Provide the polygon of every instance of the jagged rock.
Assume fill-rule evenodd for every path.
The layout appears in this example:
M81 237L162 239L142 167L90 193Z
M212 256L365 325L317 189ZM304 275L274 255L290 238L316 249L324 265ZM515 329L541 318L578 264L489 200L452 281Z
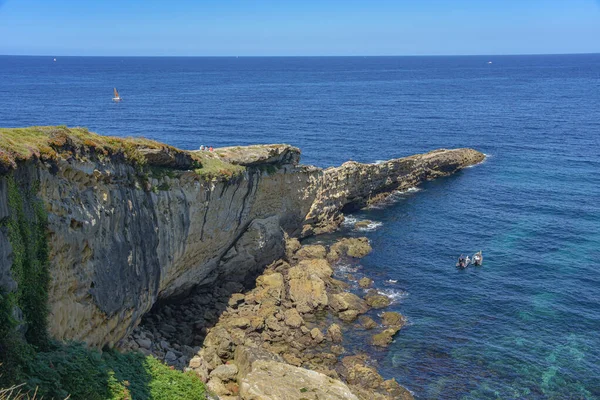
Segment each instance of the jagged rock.
M292 259L294 255L301 247L301 245L298 239L286 237L285 246L285 256L287 260L291 262Z
M313 340L314 340L318 343L322 342L324 340L324 336L320 329L316 328L313 328L310 333Z
M301 247L295 254L295 258L299 260L316 259L323 259L327 256L327 251L325 247L321 245L307 245Z
M300 157L300 151L298 148L283 144L274 144L270 145L258 145L239 147L226 147L215 149L215 153L223 160L234 164L247 166L275 165L275 166L288 164L293 165L298 164Z
M385 326L392 326L401 327L403 326L405 322L404 318L400 313L394 312L384 312L382 315L382 324Z
M343 335L340 327L336 324L331 324L327 330L327 332L328 336L332 342L337 343L341 343L343 340Z
M372 289L365 295L365 300L370 307L377 309L385 308L391 304L391 299L385 295L379 294L376 290Z
M373 280L367 277L363 277L358 281L359 287L366 289L371 287L373 284Z
M329 305L334 311L339 312L350 310L354 310L361 314L367 312L369 309L369 307L365 301L359 297L352 293L346 292L333 294L329 296Z
M237 376L238 370L237 366L234 364L225 364L219 366L212 371L209 376L210 379L217 378L223 382L232 381L230 380L235 380Z
M220 397L223 396L231 395L232 393L224 384L222 381L217 378L211 378L207 383L207 388L214 393Z
M330 262L336 261L342 257L347 256L355 258L361 258L373 251L367 238L361 237L363 238L345 238L341 239L333 245L330 248L327 258Z
M285 311L284 316L285 314L285 324L296 329L304 324L304 321L296 309L290 309Z
M372 319L369 317L364 315L359 317L359 321L362 327L367 330L373 329L377 327L377 323Z
M302 313L307 313L317 308L321 308L327 305L328 301L325 284L321 279L315 276L309 278L298 278L290 279L289 286L290 299L294 302L297 310Z

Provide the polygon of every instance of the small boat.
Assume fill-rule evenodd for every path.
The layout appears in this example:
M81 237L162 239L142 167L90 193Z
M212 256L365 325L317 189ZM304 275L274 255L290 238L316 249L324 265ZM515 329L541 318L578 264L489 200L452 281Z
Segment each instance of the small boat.
M466 259L465 257L461 255L458 259L458 262L456 263L456 267L462 269L468 268L467 267L471 261L467 255Z
M115 102L120 102L122 100L116 88L114 88L114 96L112 100Z
M474 254L472 260L472 264L475 266L481 266L483 261L482 251L480 249L480 251Z

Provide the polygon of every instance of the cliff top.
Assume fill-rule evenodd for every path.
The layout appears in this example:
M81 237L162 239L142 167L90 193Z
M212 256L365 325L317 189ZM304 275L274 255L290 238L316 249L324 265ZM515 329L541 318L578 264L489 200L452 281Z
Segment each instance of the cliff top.
M54 162L60 159L96 160L111 159L128 163L137 168L152 167L162 167L180 170L194 170L201 176L208 178L227 178L237 175L243 171L245 166L254 166L290 163L297 163L299 159L299 150L287 145L265 145L216 149L216 152L182 150L166 144L143 138L125 138L99 135L80 127L70 128L63 126L35 126L23 128L0 128L0 175L15 169L18 163L30 161Z

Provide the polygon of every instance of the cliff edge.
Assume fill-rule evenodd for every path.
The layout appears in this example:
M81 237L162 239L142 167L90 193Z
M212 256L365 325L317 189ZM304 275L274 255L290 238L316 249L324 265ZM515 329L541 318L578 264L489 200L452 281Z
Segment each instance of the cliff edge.
M47 263L29 263L48 272L48 330L54 338L81 340L93 346L111 346L130 333L158 300L183 295L196 286L210 284L224 277L242 282L285 254L285 236L306 236L335 230L343 219L343 211L376 202L393 191L414 186L425 180L447 175L484 160L484 155L472 149L441 150L376 164L345 163L341 167L325 169L300 165L300 150L288 145L253 146L218 149L214 152L185 151L144 139L125 139L100 136L81 128L51 127L33 127L20 129L0 129L0 249L0 286L4 292L13 293L29 281L14 269L23 252L39 254L39 246L24 247L15 241L17 229L33 227L44 233L48 252ZM42 210L32 207L32 199L40 202ZM24 309L24 321L33 321Z

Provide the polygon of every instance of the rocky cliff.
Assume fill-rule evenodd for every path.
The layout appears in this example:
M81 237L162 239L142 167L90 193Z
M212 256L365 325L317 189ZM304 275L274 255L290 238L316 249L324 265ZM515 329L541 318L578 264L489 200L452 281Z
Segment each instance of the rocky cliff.
M0 220L6 220L15 212L9 185L20 194L32 193L43 202L47 216L47 235L49 254L49 331L55 338L82 340L93 346L112 345L129 333L158 300L184 294L195 285L207 285L225 276L241 281L283 255L285 236L304 236L334 230L340 223L344 209L363 206L395 190L413 186L424 180L446 175L483 160L483 154L470 149L442 150L372 165L351 162L325 170L299 165L300 150L286 145L260 146L221 149L213 153L186 152L148 141L106 138L83 131L64 128L30 128L22 131L0 130ZM4 292L14 291L18 280L10 274L16 253L6 223L0 229L0 284ZM36 220L25 206L25 220Z

